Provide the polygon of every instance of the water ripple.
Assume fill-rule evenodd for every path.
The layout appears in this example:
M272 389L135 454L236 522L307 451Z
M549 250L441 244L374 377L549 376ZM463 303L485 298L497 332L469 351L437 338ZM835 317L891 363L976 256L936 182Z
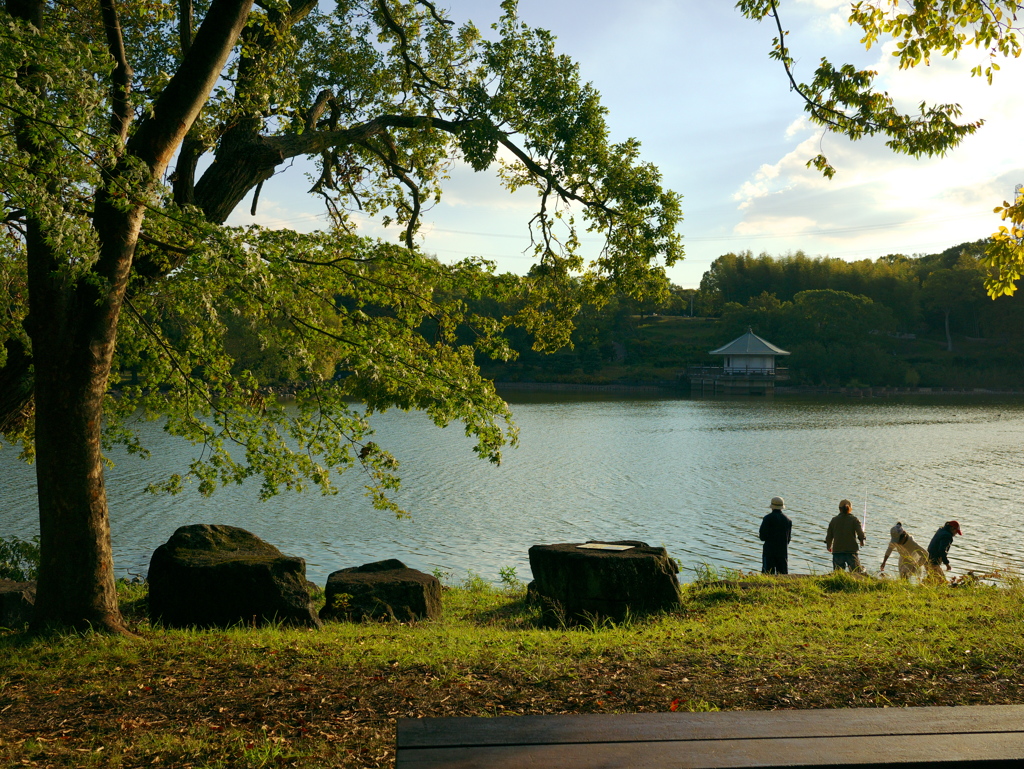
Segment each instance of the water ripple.
M868 502L868 544L863 553L865 563L876 569L888 541L888 528L900 519L923 544L946 519L957 518L965 527L950 556L957 570L1024 566L1024 546L1016 519L1024 471L1019 437L1024 434L1024 404L999 400L905 401L599 399L551 402L537 396L514 406L522 443L499 468L476 460L461 429L436 430L422 414L387 413L380 421L377 440L401 459L404 484L397 501L413 513L413 520L399 520L371 508L357 475L342 478L338 496L286 495L258 504L255 486L232 487L206 500L193 493L171 498L144 494L144 486L186 465L192 449L165 436L156 424L143 425L144 441L154 449L153 461L118 455L108 476L115 561L119 574L145 572L151 552L180 525L202 522L243 526L292 554L306 557L309 577L321 583L335 569L393 556L417 568L464 574L469 569L495 580L499 567L515 566L521 578L530 576L526 552L532 544L590 539L639 539L665 547L687 567L686 579L701 562L749 570L760 565L759 521L772 495L784 495L794 523L791 569L824 572L831 564L822 539L840 497L851 498L859 516ZM17 462L13 449L0 449L0 535L32 536L37 530L33 469Z

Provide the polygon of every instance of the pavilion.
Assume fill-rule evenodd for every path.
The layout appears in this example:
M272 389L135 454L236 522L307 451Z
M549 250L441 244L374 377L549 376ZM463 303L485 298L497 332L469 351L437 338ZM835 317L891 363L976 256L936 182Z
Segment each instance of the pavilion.
M719 355L725 357L722 367L697 366L689 367L687 373L692 391L699 389L700 393L757 394L771 394L776 381L788 379L788 371L776 366L776 357L791 355L788 351L782 349L755 334L749 328L746 333L724 346L709 352L710 355Z

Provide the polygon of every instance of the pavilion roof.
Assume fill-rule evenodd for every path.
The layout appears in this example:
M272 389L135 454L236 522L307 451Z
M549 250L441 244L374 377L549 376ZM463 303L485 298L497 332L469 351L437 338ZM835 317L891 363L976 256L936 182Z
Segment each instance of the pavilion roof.
M761 338L748 329L746 333L728 344L709 353L717 355L789 355L790 353Z

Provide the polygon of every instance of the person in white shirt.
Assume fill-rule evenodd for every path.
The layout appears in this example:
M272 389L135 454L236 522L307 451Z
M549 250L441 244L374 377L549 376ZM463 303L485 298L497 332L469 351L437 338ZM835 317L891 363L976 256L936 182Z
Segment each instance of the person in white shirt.
M898 567L900 578L907 579L913 576L919 576L921 568L926 562L928 557L927 550L916 542L912 537L903 527L900 521L890 530L891 540L882 560L881 569L883 573L887 562L894 549L899 555Z

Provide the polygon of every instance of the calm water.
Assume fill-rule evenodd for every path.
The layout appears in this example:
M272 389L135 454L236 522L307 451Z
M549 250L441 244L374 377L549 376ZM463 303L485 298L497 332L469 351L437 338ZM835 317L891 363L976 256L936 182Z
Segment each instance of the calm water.
M475 459L458 425L439 432L422 414L388 413L379 422L377 440L402 460L404 485L397 499L414 517L408 521L371 509L356 473L343 477L339 496L284 494L265 503L256 502L256 485L223 489L207 500L192 491L173 498L145 494L146 484L184 468L194 449L147 424L143 427L152 460L117 455L108 477L115 561L119 575L145 573L151 552L181 525L204 522L243 526L291 554L306 558L309 578L322 584L332 570L393 556L427 572L439 567L461 579L469 569L495 581L502 566L514 566L522 579L530 576L526 550L533 544L598 539L637 539L665 547L683 563L685 580L701 562L747 570L760 569L758 525L772 495L783 495L795 526L789 564L792 571L826 571L831 563L822 540L840 497L850 497L859 517L868 504L866 565L876 570L897 518L923 545L946 519L957 518L965 530L951 552L954 572L1024 566L1024 452L1024 401L963 399L955 400L710 400L560 397L546 393L513 403L522 441L499 468ZM9 446L0 451L0 535L31 536L37 532L33 469L20 464Z

